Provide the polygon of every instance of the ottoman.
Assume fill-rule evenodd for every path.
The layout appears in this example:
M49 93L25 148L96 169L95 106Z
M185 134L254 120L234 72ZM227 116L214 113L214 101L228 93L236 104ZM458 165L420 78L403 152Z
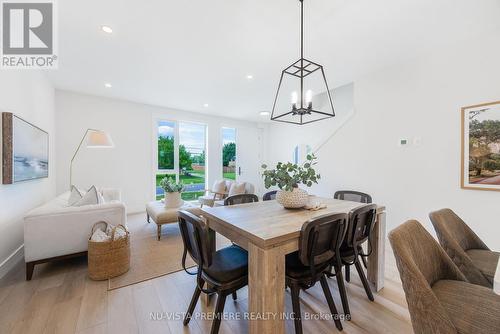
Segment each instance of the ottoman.
M163 224L178 223L178 218L177 213L179 210L183 210L195 207L188 202L184 202L182 206L177 208L165 208L164 203L160 201L154 201L147 204L146 206L147 222L150 223L152 219L157 225L157 239L160 240L161 236L161 227Z

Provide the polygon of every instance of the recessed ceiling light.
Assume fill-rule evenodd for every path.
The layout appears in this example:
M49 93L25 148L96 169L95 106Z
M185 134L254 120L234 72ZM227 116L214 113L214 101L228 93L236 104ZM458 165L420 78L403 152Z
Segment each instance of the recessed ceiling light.
M261 111L259 114L262 116L269 116L270 114L270 112L268 111Z
M253 75L249 74L245 77L250 80L253 79Z
M105 83L104 86L107 88L111 88L112 86L113 85L109 83Z
M206 103L203 105L205 108L209 107L209 105L210 104Z
M102 25L101 28L102 31L106 33L111 34L113 31L114 30L110 27L105 25Z

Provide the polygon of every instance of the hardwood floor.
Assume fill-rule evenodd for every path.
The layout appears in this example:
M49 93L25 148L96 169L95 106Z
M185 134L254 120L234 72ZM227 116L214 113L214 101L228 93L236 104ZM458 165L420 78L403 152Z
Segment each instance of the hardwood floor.
M175 315L183 316L194 290L194 277L188 275L182 271L141 283L110 291L107 290L107 281L93 281L87 278L86 259L73 259L58 263L40 265L36 270L33 280L28 282L24 280L24 263L19 263L17 267L0 281L0 333L153 333L209 333L211 320L203 317L214 309L214 299L208 307L200 300L197 305L196 312L208 312L193 318L188 327L182 326L182 319L175 319ZM351 283L346 283L353 319L349 321L343 321L344 333L412 333L411 325L405 299L391 250L387 248L385 288L375 295L375 302L370 302L367 298L355 270L351 270ZM247 310L247 288L238 291L237 303L229 296L225 308L225 317L221 324L220 334L248 333L248 320L235 320L236 315L242 316ZM328 314L328 307L319 283L313 288L301 294L301 305L303 314L311 317ZM332 320L303 320L304 333L338 333ZM328 279L338 310L342 309L335 279ZM287 312L291 312L291 298L287 291L285 298ZM287 319L286 326L287 333L294 333L293 321ZM161 320L151 320L151 314L165 317Z

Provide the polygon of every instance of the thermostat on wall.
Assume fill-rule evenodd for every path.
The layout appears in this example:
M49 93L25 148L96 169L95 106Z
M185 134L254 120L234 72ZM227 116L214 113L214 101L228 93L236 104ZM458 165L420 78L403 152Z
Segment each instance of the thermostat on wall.
M400 138L398 142L398 146L402 147L403 146L408 146L409 144L409 140L406 138Z

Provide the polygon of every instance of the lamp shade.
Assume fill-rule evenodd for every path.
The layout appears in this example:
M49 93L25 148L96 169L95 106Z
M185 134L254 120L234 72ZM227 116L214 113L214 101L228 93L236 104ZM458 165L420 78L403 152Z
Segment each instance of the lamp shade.
M103 131L99 130L89 130L87 137L86 147L89 148L110 148L114 147L114 144L109 134Z

